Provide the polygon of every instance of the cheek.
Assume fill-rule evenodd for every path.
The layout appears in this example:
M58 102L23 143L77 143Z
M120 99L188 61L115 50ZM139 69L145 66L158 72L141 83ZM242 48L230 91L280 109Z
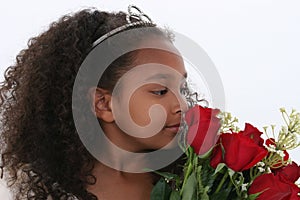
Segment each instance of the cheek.
M146 92L135 92L131 97L129 103L129 112L131 119L136 125L147 128L150 132L155 132L159 131L164 127L167 117L167 112L165 102L152 96Z
M131 98L129 102L129 112L132 119L136 124L140 126L144 126L148 125L151 121L149 114L149 111L152 105L153 105L150 101L146 99L144 95L140 94L134 94Z

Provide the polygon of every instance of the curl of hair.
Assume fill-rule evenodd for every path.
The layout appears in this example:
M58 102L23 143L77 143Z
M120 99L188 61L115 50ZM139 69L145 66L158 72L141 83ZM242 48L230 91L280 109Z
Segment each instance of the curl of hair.
M5 71L5 80L0 83L0 99L1 137L0 141L2 158L2 167L5 171L5 178L16 199L45 199L49 198L62 200L73 199L98 199L86 190L87 184L95 184L96 178L91 174L94 167L95 159L86 149L81 142L75 127L72 114L72 90L76 75L84 59L92 48L92 43L98 38L113 29L126 23L125 14L121 12L115 13L102 12L91 9L86 9L73 14L63 16L59 21L52 23L49 29L40 35L29 40L27 49L22 50L16 58L16 63ZM115 66L119 66L120 63L131 63L134 55L126 55L116 61ZM121 69L113 70L109 74L113 77L118 76ZM106 87L111 88L115 81L110 81ZM138 41L134 37L132 41Z

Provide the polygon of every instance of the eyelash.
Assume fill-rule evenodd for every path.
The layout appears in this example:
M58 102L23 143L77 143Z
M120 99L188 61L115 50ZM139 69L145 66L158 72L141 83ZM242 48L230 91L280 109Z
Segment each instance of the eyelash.
M165 95L168 91L168 88L166 88L162 90L152 91L150 92L152 93L159 96ZM180 89L180 94L185 95L185 94L187 90L187 83L184 83Z
M152 93L159 96L165 95L168 91L168 88L166 88L162 90L152 91L150 92Z

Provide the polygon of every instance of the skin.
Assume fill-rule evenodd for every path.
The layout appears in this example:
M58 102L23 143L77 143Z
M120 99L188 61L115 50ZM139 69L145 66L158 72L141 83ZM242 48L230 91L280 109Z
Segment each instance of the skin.
M122 77L120 83L121 88L116 95L112 94L105 90L98 88L92 94L95 115L100 119L100 124L106 135L112 143L125 150L132 152L146 152L163 148L170 148L165 145L171 145L172 141L177 133L182 114L187 108L186 102L180 93L180 89L183 85L186 77L186 72L183 61L181 57L170 52L152 49L139 50L134 68ZM129 173L114 169L99 162L97 162L93 174L97 179L96 184L86 188L100 199L111 200L121 200L125 199L138 200L150 199L150 194L153 187L154 179L150 173ZM109 158L113 158L116 165L121 166L125 156L116 153L108 146L105 147L105 151ZM156 43L174 52L176 49L169 41L158 39ZM141 162L134 162L133 165L142 165L142 159ZM167 75L162 78L161 74ZM149 40L148 42L153 42L153 40Z

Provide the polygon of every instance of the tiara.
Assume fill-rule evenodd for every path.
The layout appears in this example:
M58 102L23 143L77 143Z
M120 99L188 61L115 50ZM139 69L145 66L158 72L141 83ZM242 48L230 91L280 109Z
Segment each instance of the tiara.
M127 24L123 25L112 30L99 38L94 42L93 43L93 47L95 47L96 46L109 37L118 33L129 28L130 27L137 27L143 25L152 26L156 26L156 24L154 24L150 18L137 7L133 5L129 5L128 8L128 13L126 14L126 18ZM135 19L137 21L133 22L131 21L131 19Z

